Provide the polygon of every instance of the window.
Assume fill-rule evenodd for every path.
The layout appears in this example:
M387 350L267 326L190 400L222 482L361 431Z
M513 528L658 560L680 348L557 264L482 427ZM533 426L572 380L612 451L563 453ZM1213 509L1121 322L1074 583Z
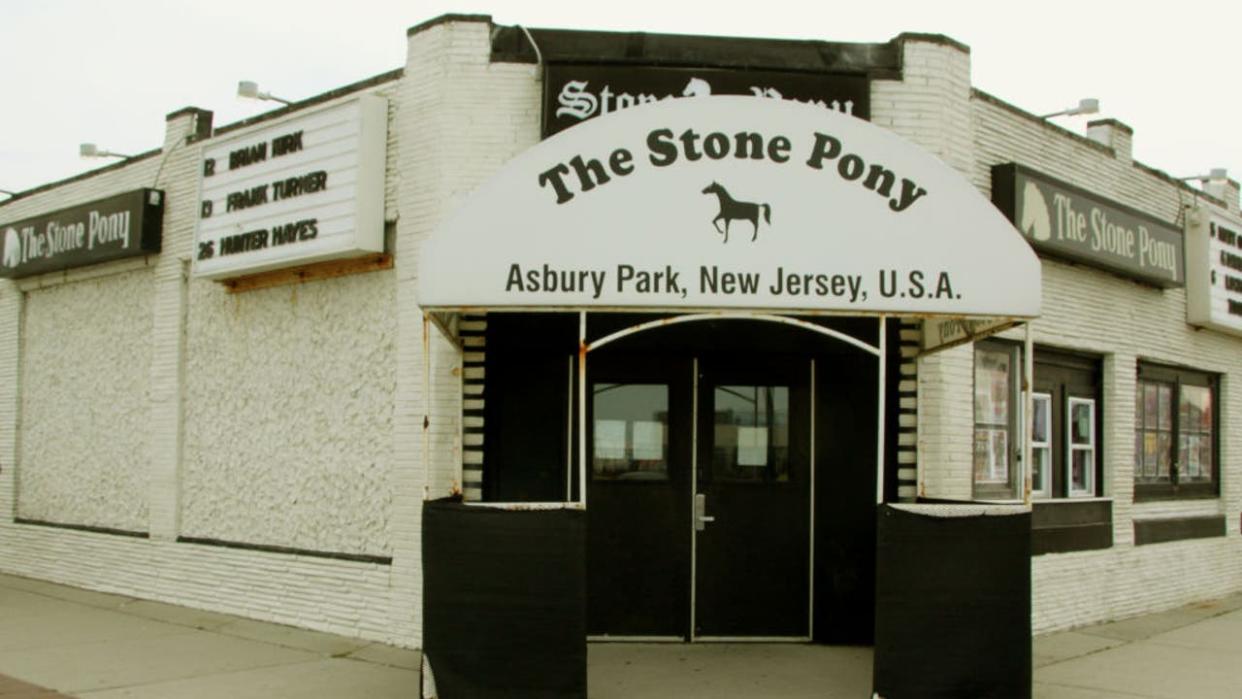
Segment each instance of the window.
M1102 494L1099 485L1102 479L1102 451L1100 444L1101 364L1097 357L1046 348L1036 347L1034 361L1034 384L1032 424L1033 498L1071 498L1094 497Z
M1217 378L1213 375L1190 370L1139 363L1135 394L1135 499L1183 497L1215 497L1218 491L1218 427L1216 411Z
M1052 395L1048 393L1033 393L1032 402L1032 497L1052 497L1052 431L1051 427L1052 413Z
M662 384L638 384L596 383L593 392L592 475L597 480L668 481L668 451L667 428L669 386Z
M1067 416L1068 424L1066 445L1068 452L1066 461L1069 471L1067 480L1070 496L1091 496L1095 494L1095 467L1096 459L1095 436L1095 399L1069 398Z
M1021 368L1019 346L993 341L983 341L975 344L974 399L974 445L973 449L974 495L976 499L1021 499L1024 477L1019 466L1018 420L1020 400L1018 391Z
M734 482L788 482L789 475L789 388L785 386L728 385L716 387L714 391L715 411L713 441L713 466L715 475L722 480Z

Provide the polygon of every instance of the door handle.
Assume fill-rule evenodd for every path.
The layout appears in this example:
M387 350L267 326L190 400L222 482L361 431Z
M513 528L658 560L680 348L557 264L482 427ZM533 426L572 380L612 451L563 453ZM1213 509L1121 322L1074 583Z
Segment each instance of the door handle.
M694 523L695 531L704 531L706 523L715 522L715 517L706 514L706 494L696 494L694 502Z

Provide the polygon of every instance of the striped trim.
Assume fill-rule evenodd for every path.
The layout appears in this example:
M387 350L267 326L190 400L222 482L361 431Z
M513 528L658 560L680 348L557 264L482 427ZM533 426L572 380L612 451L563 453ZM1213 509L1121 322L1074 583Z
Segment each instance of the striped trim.
M462 385L463 389L461 422L462 428L462 491L465 501L483 501L484 424L485 402L485 374L487 317L485 313L470 313L461 315L458 330L464 347L462 373Z
M900 377L897 389L897 410L898 422L896 455L897 471L896 476L898 502L915 502L918 493L917 443L918 405L917 374L918 358L921 342L921 321L913 319L902 319L899 325Z

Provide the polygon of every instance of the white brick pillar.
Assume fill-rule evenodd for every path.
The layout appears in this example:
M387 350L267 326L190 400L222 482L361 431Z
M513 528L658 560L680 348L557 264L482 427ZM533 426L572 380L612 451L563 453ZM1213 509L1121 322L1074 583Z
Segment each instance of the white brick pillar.
M200 150L197 141L211 134L212 115L210 111L190 107L168 114L160 166L150 186L164 191L164 212L161 252L155 265L151 366L150 429L149 532L153 540L173 541L179 534L183 420L182 402L185 355L186 286L198 208L197 173Z
M941 158L965 177L971 176L975 165L970 53L968 47L941 35L903 34L896 39L902 58L901 80L877 80L872 83L872 122L893 131ZM968 500L972 497L973 402L973 352L970 344L921 358L917 361L918 405L917 443L920 495L937 498Z
M395 264L398 288L398 368L395 422L396 460L394 476L392 617L417 646L422 640L421 512L424 495L441 498L460 484L461 459L462 358L457 349L443 339L433 327L424 346L424 322L417 296L418 247L472 190L509 159L538 140L539 84L533 64L491 64L491 17L476 15L447 15L409 29L407 63L398 96L399 110L395 125L399 144ZM424 384L424 366L430 366L430 376ZM424 347L430 347L430 361L425 363Z
M16 513L16 494L17 436L19 427L20 381L20 334L23 300L23 295L16 283L8 279L0 279L0 525L12 523ZM0 221L11 222L13 217L0 208Z
M1134 545L1132 518L1134 499L1134 440L1135 388L1137 372L1137 357L1133 354L1117 352L1105 355L1103 365L1103 396L1104 410L1103 423L1106 433L1104 437L1104 472L1103 495L1113 498L1113 529L1114 547L1130 547Z

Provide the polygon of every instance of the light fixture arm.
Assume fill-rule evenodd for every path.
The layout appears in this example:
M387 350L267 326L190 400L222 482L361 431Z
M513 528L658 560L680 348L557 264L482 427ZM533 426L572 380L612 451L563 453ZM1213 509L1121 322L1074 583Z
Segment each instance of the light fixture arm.
M277 96L275 96L268 92L260 91L256 82L250 81L239 81L238 86L237 95L240 97L263 100L275 101L292 106L293 102Z
M79 147L79 153L81 158L116 157L125 159L129 159L135 156L99 149L96 143L81 143Z
M1177 178L1180 181L1185 181L1196 180L1205 182L1210 181L1220 181L1228 179L1228 172L1227 168L1211 168L1207 174L1203 175L1199 175Z
M1045 120L1053 117L1062 116L1073 116L1089 114L1094 114L1099 112L1099 100L1095 98L1082 98L1077 106L1072 107L1045 115L1041 115L1039 118Z

